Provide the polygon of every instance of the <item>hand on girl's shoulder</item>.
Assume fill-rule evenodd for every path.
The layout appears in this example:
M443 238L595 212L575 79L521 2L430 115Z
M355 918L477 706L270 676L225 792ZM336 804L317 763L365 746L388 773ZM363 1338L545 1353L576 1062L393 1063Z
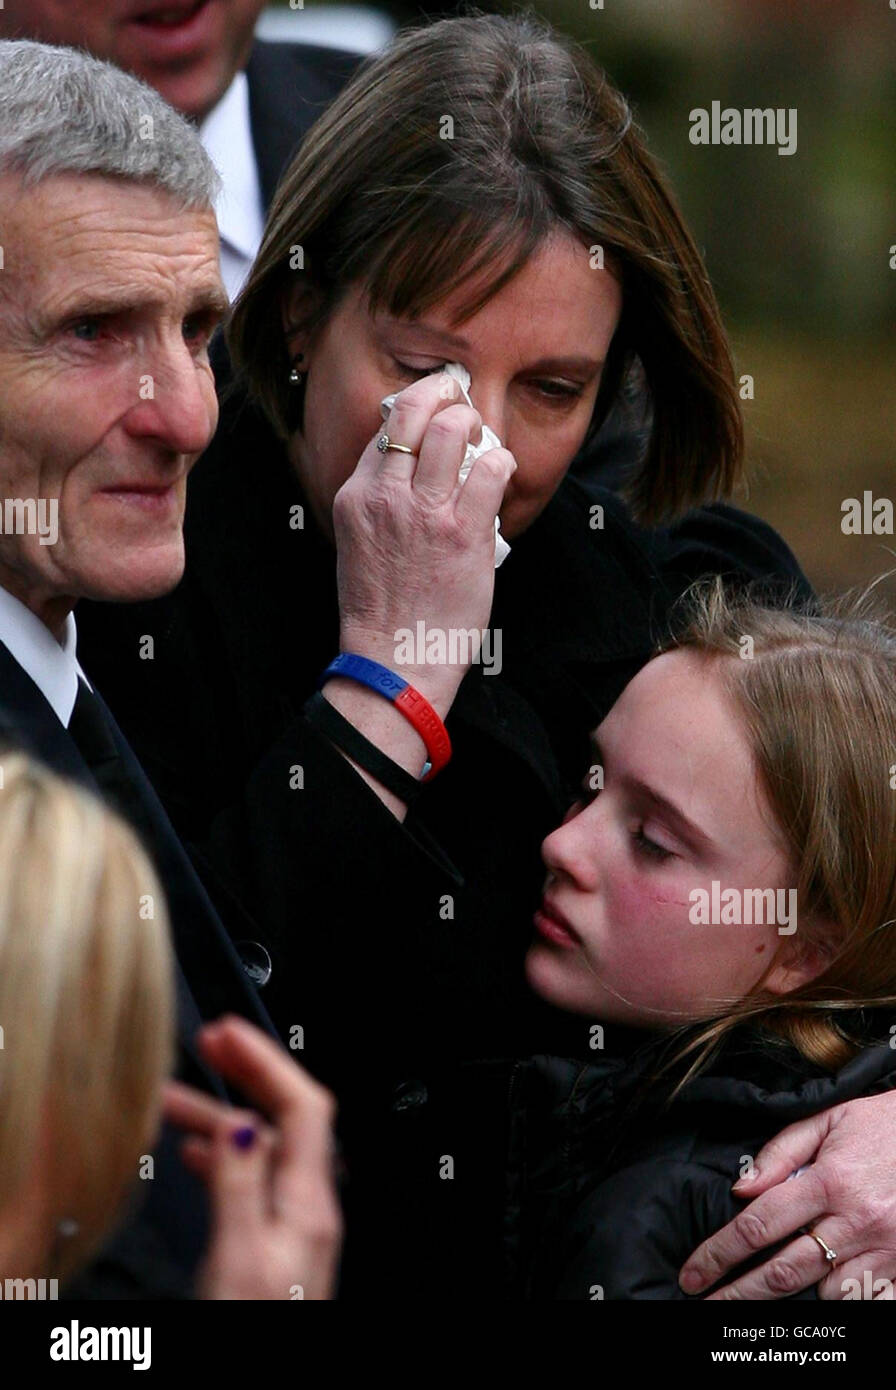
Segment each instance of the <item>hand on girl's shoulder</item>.
M545 1267L553 1270L553 1289L543 1287L544 1296L560 1300L601 1300L694 1301L678 1286L679 1271L696 1247L731 1220L746 1204L731 1193L731 1185L739 1173L724 1171L692 1158L654 1157L629 1165L606 1178L584 1196L567 1223L564 1238ZM803 1299L816 1297L814 1288L800 1295Z

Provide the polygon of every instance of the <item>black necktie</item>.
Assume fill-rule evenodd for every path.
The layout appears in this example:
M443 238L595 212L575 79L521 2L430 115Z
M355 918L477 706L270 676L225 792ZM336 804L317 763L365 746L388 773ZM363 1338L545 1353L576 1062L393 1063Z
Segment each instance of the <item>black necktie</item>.
M192 1039L203 1018L216 1018L223 1012L239 1012L275 1037L273 1025L240 969L240 963L190 862L140 766L124 741L102 702L79 677L79 689L68 730L93 776L103 799L132 824L154 861L167 898L178 965L176 971L181 1044L186 1053L181 1059L179 1075L204 1089L227 1097L228 1092L193 1049Z
M105 799L124 815L153 848L155 838L150 820L140 798L139 790L125 768L107 716L101 703L80 676L78 693L68 728L70 734L91 771Z

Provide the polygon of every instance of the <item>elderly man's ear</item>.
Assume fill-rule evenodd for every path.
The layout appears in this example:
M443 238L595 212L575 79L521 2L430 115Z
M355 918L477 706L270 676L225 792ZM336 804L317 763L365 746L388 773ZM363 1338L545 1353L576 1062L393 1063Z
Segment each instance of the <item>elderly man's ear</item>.
M312 348L319 329L323 298L322 293L304 277L300 277L284 297L281 304L281 316L290 363L297 363L302 371L307 371Z

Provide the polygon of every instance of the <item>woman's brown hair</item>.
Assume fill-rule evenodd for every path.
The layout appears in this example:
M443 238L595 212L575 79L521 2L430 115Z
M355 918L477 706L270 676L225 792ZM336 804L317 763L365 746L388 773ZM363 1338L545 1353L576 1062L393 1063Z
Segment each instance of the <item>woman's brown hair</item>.
M606 363L590 428L594 434L626 380L640 364L653 418L646 458L629 486L629 498L639 519L656 520L731 491L740 478L744 438L732 360L705 267L665 179L647 149L625 100L585 52L532 16L473 16L443 20L401 34L385 54L368 62L311 130L278 188L257 260L234 311L229 333L232 355L280 436L295 426L288 350L282 325L283 307L302 275L308 288L309 315L293 326L310 330L324 321L349 285L365 285L371 309L414 318L466 285L461 321L472 315L513 277L548 236L564 230L622 280L623 310Z

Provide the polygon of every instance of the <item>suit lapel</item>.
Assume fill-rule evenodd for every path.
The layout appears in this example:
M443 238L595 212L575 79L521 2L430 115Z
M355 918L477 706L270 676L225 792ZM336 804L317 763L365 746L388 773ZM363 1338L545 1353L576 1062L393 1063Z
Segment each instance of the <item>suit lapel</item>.
M303 44L280 44L255 41L246 71L249 85L251 131L265 208L269 207L279 179L296 147L309 128L350 77L361 60L361 56Z
M0 730L10 741L34 754L54 770L85 786L95 789L94 781L75 744L36 684L10 653L4 644L0 643Z
M237 1012L274 1036L276 1031L253 985L249 982L241 961L201 881L175 832L165 811L134 753L99 694L95 693L106 717L129 781L136 790L149 839L155 848L169 904L172 927L177 954L193 984L193 992L203 1018L210 1019L224 1012Z
M0 737L38 758L52 770L99 795L99 789L79 749L36 684L0 642ZM210 1071L195 1046L195 1035L203 1019L183 970L182 946L184 911L176 912L171 897L182 898L183 888L173 894L162 864L162 876L169 896L175 951L175 985L177 1001L177 1040L191 1067L201 1075L209 1089L220 1095L227 1095L219 1079ZM134 777L165 849L163 859L177 859L180 850L182 876L189 885L193 879L204 910L215 923L215 913L132 752L109 714L110 723L129 775ZM236 961L235 975L238 998L245 999L249 1007L239 1010L270 1031L274 1031L265 1011L256 1000L241 965L221 926L217 927L225 942L224 954L229 968ZM206 973L222 968L216 951L204 963ZM155 825L159 815L166 824Z

